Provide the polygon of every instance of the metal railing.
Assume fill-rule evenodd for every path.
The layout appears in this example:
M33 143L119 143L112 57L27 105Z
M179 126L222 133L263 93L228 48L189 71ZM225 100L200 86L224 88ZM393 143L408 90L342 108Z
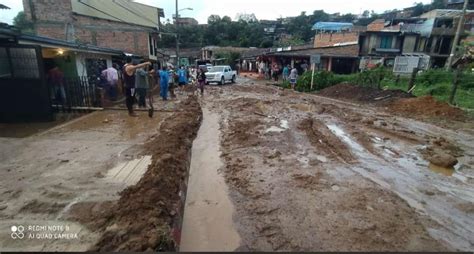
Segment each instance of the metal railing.
M95 82L91 81L90 77L65 77L62 86L57 86L51 85L51 94L53 109L57 112L81 112L94 110L103 106L103 88L100 88Z

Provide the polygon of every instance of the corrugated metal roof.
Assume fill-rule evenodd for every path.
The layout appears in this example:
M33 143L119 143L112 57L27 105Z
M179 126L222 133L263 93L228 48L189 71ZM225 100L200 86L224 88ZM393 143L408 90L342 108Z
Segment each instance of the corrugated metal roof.
M331 22L318 22L313 25L312 30L329 31L335 31L350 30L353 28L353 24L351 23Z
M0 9L11 9L9 7L2 4L0 4Z
M71 0L72 8L73 12L77 14L92 17L114 21L133 24L152 28L156 28L158 25L158 14L162 9L134 2L130 0Z
M28 35L24 34L19 36L20 44L36 44L44 46L55 47L64 47L69 49L73 49L78 51L91 52L103 53L113 55L121 55L124 53L120 50L100 47L92 45L81 44L60 40L40 36Z
M423 18L454 18L458 17L462 15L462 10L450 9L436 9L422 14L420 17ZM467 13L474 13L474 10L467 10Z

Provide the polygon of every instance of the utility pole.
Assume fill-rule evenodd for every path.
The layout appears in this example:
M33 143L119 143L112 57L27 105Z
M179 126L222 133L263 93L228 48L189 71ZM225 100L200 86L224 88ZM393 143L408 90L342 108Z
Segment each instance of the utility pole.
M469 1L470 0L464 0L464 2L462 14L459 20L459 21L456 33L450 55L447 61L446 66L446 70L449 71L451 70L453 61L460 38L462 31L463 33L463 28L465 24L465 18Z
M177 61L176 66L179 66L180 62L179 61L179 49L180 51L179 44L179 15L178 4L178 0L176 0L176 16L175 20L176 28L176 57Z

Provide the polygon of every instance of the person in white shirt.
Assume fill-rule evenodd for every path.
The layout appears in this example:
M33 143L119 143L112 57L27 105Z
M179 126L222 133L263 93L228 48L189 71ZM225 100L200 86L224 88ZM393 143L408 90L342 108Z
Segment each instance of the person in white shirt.
M118 75L118 70L117 72L118 66L115 64L113 64L113 67L110 67L102 71L102 75L107 81L107 93L109 97L113 101L117 99L117 95Z

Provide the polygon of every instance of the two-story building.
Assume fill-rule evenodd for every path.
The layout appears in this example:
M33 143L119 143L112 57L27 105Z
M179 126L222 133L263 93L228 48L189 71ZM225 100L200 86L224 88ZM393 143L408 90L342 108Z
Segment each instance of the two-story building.
M43 0L23 0L23 5L27 20L34 22L35 35L78 43L90 44L101 47L112 48L153 60L157 60L159 53L157 49L158 30L160 17L164 17L162 9L126 0L63 0L59 1Z
M459 18L462 13L460 10L452 10L438 9L423 14L416 18L387 20L379 19L368 25L366 32L360 34L359 41L361 62L360 67L363 68L371 64L379 63L389 66L393 65L395 57L400 55L415 54L422 54L430 56L431 67L442 67L444 66L452 48ZM467 37L468 33L464 31L461 37L463 39ZM468 18L472 15L473 11L468 11ZM470 30L470 26L466 25L465 30Z

